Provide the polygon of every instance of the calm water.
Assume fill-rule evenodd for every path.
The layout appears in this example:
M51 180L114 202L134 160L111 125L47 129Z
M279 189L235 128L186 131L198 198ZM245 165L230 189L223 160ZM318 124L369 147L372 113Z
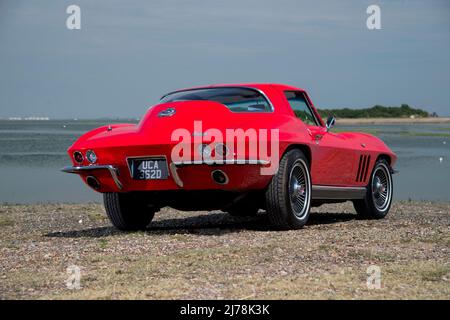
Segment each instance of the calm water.
M112 122L110 121L0 121L0 202L19 203L50 202L74 202L101 201L100 195L88 189L77 176L62 173L58 169L71 163L65 151L80 135L91 129ZM397 125L337 126L335 130L366 131L376 135L386 142L397 154L399 158L396 167L401 173L394 176L395 190L395 198L400 199L433 200L443 200L450 201L450 124Z

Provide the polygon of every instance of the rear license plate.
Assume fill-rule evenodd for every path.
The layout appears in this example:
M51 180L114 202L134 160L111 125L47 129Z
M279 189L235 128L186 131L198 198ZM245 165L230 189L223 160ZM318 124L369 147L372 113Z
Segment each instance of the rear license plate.
M131 161L131 171L133 179L138 180L159 180L168 178L168 171L167 164L165 159L135 159Z

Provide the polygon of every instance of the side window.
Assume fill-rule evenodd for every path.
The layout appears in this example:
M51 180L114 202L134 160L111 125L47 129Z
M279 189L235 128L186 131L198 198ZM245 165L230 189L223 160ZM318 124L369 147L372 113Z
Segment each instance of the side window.
M287 99L297 118L301 119L305 123L309 125L318 126L315 118L310 108L309 107L305 97L302 92L294 91L285 91L285 96Z

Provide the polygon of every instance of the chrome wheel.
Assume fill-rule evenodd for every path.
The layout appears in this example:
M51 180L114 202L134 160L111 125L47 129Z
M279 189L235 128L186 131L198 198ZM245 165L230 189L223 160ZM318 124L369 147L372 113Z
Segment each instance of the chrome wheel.
M389 206L391 200L392 194L392 181L391 176L389 172L389 168L384 164L380 164L374 171L372 177L372 196L373 202L376 208L380 211L386 210Z
M293 212L298 219L302 219L307 213L309 207L311 187L310 189L309 173L304 162L302 160L298 160L293 166L290 173L289 182L289 195L291 207Z
M278 169L267 188L265 195L267 216L272 226L277 229L287 230L298 229L302 228L307 222L310 214L311 198L311 181L309 169L308 160L302 151L298 149L291 149L284 154L280 161Z

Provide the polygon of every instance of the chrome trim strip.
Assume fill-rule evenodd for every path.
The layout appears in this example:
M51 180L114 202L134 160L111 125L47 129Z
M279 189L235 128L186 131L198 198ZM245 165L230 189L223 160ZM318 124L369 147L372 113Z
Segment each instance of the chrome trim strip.
M204 160L184 161L176 161L172 162L175 166L192 165L205 165L203 164L210 165L235 165L233 164L240 165L266 165L270 164L270 161L266 160L250 159L227 159L223 160L215 159L208 160L202 159Z
M169 166L170 170L170 171L175 182L181 189L184 185L183 182L179 176L177 171L178 169L176 165L172 161Z
M121 190L122 190L123 186L118 177L119 173L119 172L118 168L112 165L91 165L89 166L72 166L64 167L64 168L60 170L67 173L70 173L79 174L83 172L87 172L97 170L108 170L110 173L117 187Z
M312 199L346 199L348 200L353 199L364 199L367 191L366 187L342 187L332 186L312 185Z
M220 85L216 86L211 86L199 87L188 89L183 89L174 91L167 93L160 98L160 100L161 100L170 95L175 93L192 91L219 88L239 88L248 89L256 91L262 95L267 101L271 110L268 112L274 112L275 108L271 101L265 93L260 89L252 87L246 86L236 86L230 85L232 86L223 85ZM266 111L264 112L258 112L261 113L269 113ZM258 113L256 112L246 112L249 113ZM245 112L238 112L241 113L247 113Z
M257 88L249 87L245 87L243 88L252 89L260 93L267 101L268 102L271 109L271 112L274 112L274 106L271 101L265 93L261 90Z

